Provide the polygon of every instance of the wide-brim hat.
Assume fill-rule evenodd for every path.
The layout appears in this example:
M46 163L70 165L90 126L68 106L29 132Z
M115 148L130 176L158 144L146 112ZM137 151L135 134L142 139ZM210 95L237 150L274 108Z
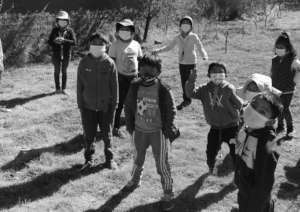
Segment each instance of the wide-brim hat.
M116 23L116 28L117 32L121 27L129 27L133 33L135 31L134 22L132 20L128 19L125 19L121 20L122 21Z

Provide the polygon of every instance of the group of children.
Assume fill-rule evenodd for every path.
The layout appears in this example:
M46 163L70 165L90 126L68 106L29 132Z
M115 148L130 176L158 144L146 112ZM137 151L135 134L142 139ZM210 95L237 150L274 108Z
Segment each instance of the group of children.
M284 119L286 123L286 137L293 137L295 131L290 110L290 106L297 83L300 77L300 63L296 56L296 52L286 32L281 33L275 42L275 55L272 61L270 77L262 74L254 73L245 83L243 87L238 89L226 80L228 74L226 66L222 63L215 62L210 64L207 72L208 82L196 87L197 73L196 69L197 59L197 49L204 60L208 60L207 54L197 34L193 33L193 19L187 16L180 20L179 26L180 32L169 45L153 50L151 54L143 54L140 44L133 39L135 35L135 25L130 19L124 19L116 24L116 41L109 45L110 41L105 33L96 32L89 39L89 53L79 62L77 78L77 101L81 116L85 142L84 158L85 162L81 170L85 170L93 166L94 145L98 126L99 126L104 144L105 162L103 166L112 169L118 168L113 159L112 140L114 136L127 137L120 129L121 123L120 117L124 106L126 129L131 136L134 149L134 160L131 180L124 186L124 191L131 191L140 186L146 152L151 145L155 160L157 171L160 176L164 194L162 198L162 206L164 211L171 211L174 205L173 181L168 156L168 145L181 135L175 124L176 112L191 104L191 99L197 99L202 102L205 118L210 128L207 137L207 163L210 173L214 174L216 157L221 147L222 142L226 142L229 146L231 158L235 167L235 183L238 188L238 203L240 212L274 212L274 203L271 197L271 192L274 181L274 174L279 155L276 151L276 136L284 131ZM54 78L57 93L65 93L67 77L67 69L70 58L72 46L76 44L75 32L70 27L70 18L67 12L61 10L56 18L57 25L52 31L49 39L49 43L53 50ZM170 87L158 77L162 71L162 61L157 57L158 53L172 49L177 44L179 48L179 65L183 94L183 101L176 107ZM60 72L62 72L62 86L60 82Z

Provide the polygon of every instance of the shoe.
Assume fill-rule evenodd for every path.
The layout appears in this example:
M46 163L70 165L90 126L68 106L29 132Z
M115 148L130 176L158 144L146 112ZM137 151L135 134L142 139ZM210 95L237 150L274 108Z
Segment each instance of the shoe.
M117 170L118 168L118 166L116 162L112 160L110 161L108 161L103 164L104 168L110 169L113 170Z
M61 93L65 95L69 95L67 91L64 89L60 91L62 92Z
M277 134L279 134L284 132L284 127L279 126L278 128L277 126L276 133Z
M161 206L163 211L171 211L174 207L173 198L173 194L164 194L163 198L161 200Z
M176 110L181 110L185 107L186 107L191 104L191 101L188 101L186 100L184 101L176 107L178 109Z
M136 188L140 187L141 183L139 180L139 182L135 182L132 180L130 180L125 186L123 189L124 192L131 192L135 190Z
M113 131L113 135L115 136L124 139L122 138L126 138L126 136L125 132L124 132L121 130L117 128L114 128Z
M93 165L93 161L86 161L82 166L80 169L80 171L86 171L93 167L94 163Z
M292 130L287 130L286 137L289 139L293 139L295 136L296 132L293 128Z
M61 90L60 89L56 89L55 92L55 94L60 94L61 92Z

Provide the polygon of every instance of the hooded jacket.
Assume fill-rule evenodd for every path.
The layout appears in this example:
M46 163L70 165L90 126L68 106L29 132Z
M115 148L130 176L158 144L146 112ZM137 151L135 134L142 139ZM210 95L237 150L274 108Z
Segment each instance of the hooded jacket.
M201 57L207 59L208 57L206 50L204 48L202 43L199 38L197 34L196 34L191 31L184 39L181 34L179 34L167 45L161 48L157 49L157 52L164 52L168 51L172 49L177 45L178 47L178 54L179 64L189 65L192 64L197 64L197 55L196 50L197 48L199 52L201 56ZM180 20L180 26L183 20L189 20L191 24L191 25L193 29L193 21L191 17L187 16Z
M270 198L273 185L275 180L274 175L279 155L272 147L272 145L276 145L276 141L275 130L270 127L265 127L257 130L249 131L246 129L242 129L239 134L237 141L237 157L235 177L235 182L239 189L239 194L243 200L247 200L247 205L244 205L242 210L240 207L241 212L264 212L265 207Z
M158 79L159 87L158 91L159 93L159 107L161 115L162 129L163 134L172 142L174 140L180 135L179 131L174 125L176 114L176 110L173 97L169 87L163 83ZM137 79L136 81L132 82L128 92L124 107L126 127L129 133L132 134L135 129L135 117L137 109L137 98L138 90L141 85L142 81Z
M239 120L239 114L243 104L242 100L237 96L235 92L235 88L233 85L226 81L220 85L217 85L212 82L207 83L199 86L200 87L195 88L195 80L189 79L185 86L186 92L188 97L201 100L203 107L205 117L208 124L217 129L227 128L229 127L238 126Z
M243 87L237 89L237 95L243 99L246 99L247 90L247 86L252 82L255 82L260 91L260 92L257 93L264 92L269 92L279 96L281 95L281 91L277 89L272 86L272 81L270 77L262 74L256 73L255 73L251 75L251 76L246 82Z

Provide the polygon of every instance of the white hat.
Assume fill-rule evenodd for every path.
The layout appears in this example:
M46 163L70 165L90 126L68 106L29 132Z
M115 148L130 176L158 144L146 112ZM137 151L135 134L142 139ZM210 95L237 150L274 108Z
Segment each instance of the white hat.
M69 14L65 11L62 10L58 12L56 16L56 19L63 20L68 20L69 22L70 19Z

